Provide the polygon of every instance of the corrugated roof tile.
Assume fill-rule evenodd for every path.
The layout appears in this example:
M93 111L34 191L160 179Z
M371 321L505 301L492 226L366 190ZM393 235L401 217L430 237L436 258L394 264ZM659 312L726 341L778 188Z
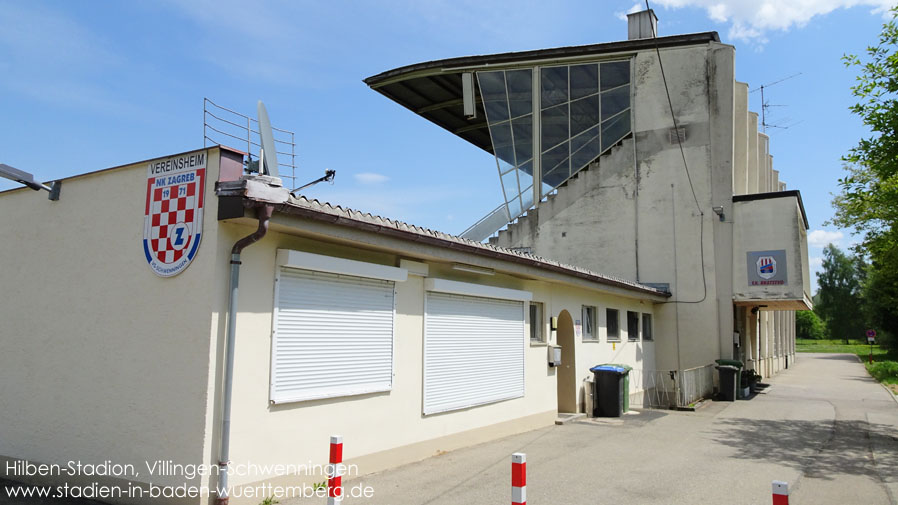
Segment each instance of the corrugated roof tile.
M481 249L528 259L540 263L610 281L619 284L627 285L641 290L652 291L662 295L667 295L664 291L633 281L592 271L575 265L567 264L521 251L473 241L465 238L422 227L404 222L366 213L321 201L300 196L289 199L288 205L313 211L353 220L372 225L388 227L407 232L433 237L444 241L462 244Z

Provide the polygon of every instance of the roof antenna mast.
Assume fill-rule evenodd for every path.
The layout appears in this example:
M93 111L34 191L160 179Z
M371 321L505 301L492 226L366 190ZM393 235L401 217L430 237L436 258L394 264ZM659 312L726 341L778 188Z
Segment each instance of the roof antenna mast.
M801 75L803 74L800 72L789 76L767 84L764 84L750 91L750 93L754 93L760 90L761 96L761 125L763 129L763 133L766 133L767 127L784 129L788 129L796 123L785 126L766 123L766 115L770 107L782 107L785 105L771 104L765 100L764 89Z

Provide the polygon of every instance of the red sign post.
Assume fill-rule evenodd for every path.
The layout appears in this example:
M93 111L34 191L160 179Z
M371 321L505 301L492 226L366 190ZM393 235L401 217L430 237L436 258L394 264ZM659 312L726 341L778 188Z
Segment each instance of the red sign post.
M872 351L873 345L875 340L876 330L870 329L866 331L867 340L870 345L869 363L873 364Z

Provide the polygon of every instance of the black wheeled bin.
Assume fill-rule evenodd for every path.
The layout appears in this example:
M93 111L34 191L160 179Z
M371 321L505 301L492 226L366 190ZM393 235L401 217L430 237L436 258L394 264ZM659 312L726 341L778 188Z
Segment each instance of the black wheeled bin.
M628 372L623 376L622 392L623 398L622 414L629 411L629 395L630 397L629 389L630 391L629 385L630 381L629 376L629 372L633 370L631 366L624 364L606 363L601 366L611 366L623 368Z
M720 396L722 401L735 401L739 379L739 368L731 365L720 365L716 367L719 373Z
M723 366L723 365L736 367L737 369L735 380L736 384L736 399L743 399L741 383L741 373L744 366L742 362L738 360L728 359L718 359L714 361L719 365ZM721 383L721 391L724 391L722 381Z
M624 378L630 373L626 368L614 365L598 365L589 370L594 373L595 395L594 393L594 417L619 417L622 415L624 406Z

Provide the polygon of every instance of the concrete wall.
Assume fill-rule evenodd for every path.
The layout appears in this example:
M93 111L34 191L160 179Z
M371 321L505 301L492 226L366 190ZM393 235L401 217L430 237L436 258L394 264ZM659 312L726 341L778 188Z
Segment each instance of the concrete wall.
M735 95L734 104L734 144L733 187L731 192L735 195L746 194L748 190L749 142L749 136L757 131L756 127L752 130L749 123L748 98L749 91L747 83L736 82L734 88Z
M760 169L759 162L759 151L758 118L758 114L750 111L748 115L749 127L748 152L747 183L747 189L746 193L751 194L762 192L759 188L759 173Z
M670 142L669 130L674 126L655 51L638 52L633 61L633 136L578 178L559 188L557 195L498 235L494 242L501 246L530 247L537 254L643 282L668 283L674 295L670 303L658 307L656 325L666 330L656 339L657 365L660 369L688 368L707 364L731 352L733 323L730 298L732 234L730 218L722 222L711 207L721 206L725 216L730 216L733 180L735 93L732 47L721 44L663 49L662 56L678 125L687 131L682 154L679 144ZM564 211L555 211L561 201Z
M541 256L589 268L596 271L629 279L636 279L637 192L633 139L627 139L603 156L600 163L594 163L582 170L536 208L501 232L497 244L518 247L532 247ZM611 229L616 230L613 238L603 232ZM598 260L612 257L612 261Z
M217 224L214 208L204 214L204 235L196 257L186 271L172 278L161 278L150 270L142 247L147 179L146 162L64 180L59 202L47 201L46 194L23 189L0 193L0 263L0 281L5 295L0 312L0 367L4 378L0 383L0 456L37 462L65 464L70 461L94 464L109 460L116 464L135 464L141 475L124 477L121 482L183 483L179 477L150 477L143 464L160 458L180 463L203 463L204 425L211 390L208 386L212 300L209 295L209 281L225 273L215 254ZM218 169L218 149L208 149L206 201L214 200L214 182Z
M742 302L756 300L759 304L793 300L798 301L810 300L810 282L808 277L806 232L797 200L794 196L737 202L734 215L736 223L735 232L735 246L733 252L734 275L733 280L735 301ZM787 277L785 285L765 285L753 286L749 285L746 255L747 251L765 251L768 250L785 250L787 261Z

